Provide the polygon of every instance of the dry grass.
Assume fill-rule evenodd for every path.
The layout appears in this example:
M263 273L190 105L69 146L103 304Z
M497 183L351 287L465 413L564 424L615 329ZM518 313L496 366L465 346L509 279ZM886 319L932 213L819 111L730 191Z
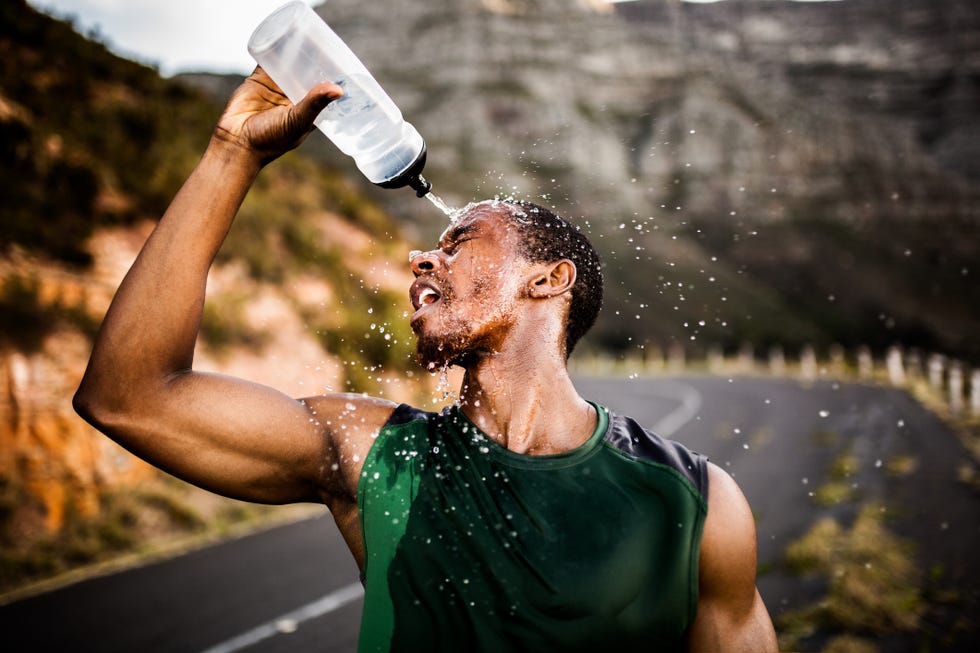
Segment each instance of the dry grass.
M786 553L786 562L801 575L820 575L828 580L828 594L820 601L806 608L784 614L779 620L781 648L796 648L802 639L820 632L840 635L831 651L861 651L870 650L857 636L865 634L878 635L895 632L910 632L917 628L925 607L920 588L921 578L915 565L911 545L889 532L883 522L884 509L877 505L865 505L849 529L831 518L821 519L800 539L789 546Z
M292 510L278 506L265 506L234 501L198 489L161 473L138 489L111 490L102 495L99 514L94 517L83 516L76 510L68 509L64 526L59 533L44 535L32 528L24 505L33 502L37 513L43 512L43 507L25 490L9 484L0 486L0 594L0 602L35 585L58 585L58 579L86 575L85 570L107 566L127 567L147 557L153 558L222 538L239 531L286 519L306 509ZM19 519L9 519L16 509Z

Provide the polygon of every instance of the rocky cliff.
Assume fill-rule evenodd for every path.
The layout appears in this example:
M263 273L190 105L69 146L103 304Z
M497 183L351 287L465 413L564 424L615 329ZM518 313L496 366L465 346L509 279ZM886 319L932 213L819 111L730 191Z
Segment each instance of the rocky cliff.
M428 178L454 204L493 194L513 194L553 205L583 223L601 243L611 281L609 302L591 342L620 349L674 342L766 343L869 344L879 350L894 342L938 349L979 361L976 269L979 215L976 190L980 45L980 11L968 0L853 0L817 3L738 0L707 4L649 0L614 5L553 0L443 0L366 6L353 0L331 0L318 10L362 58L428 140ZM402 197L378 195L403 217L424 219L424 211Z
M648 0L620 5L568 0L435 0L425 3L330 0L319 9L365 61L429 142L428 175L439 193L455 204L495 194L512 194L556 206L590 231L605 257L609 301L588 346L635 354L640 347L772 344L914 345L980 361L979 226L977 193L978 11L967 0L851 0L810 4L735 0L708 5ZM105 50L17 1L0 7L0 87L0 145L13 173L0 176L0 587L34 541L79 516L105 515L116 494L135 495L153 473L75 417L68 406L104 308L146 234L201 150L220 105ZM324 140L311 138L300 152L267 169L243 210L213 276L197 359L201 365L266 382L296 395L349 387L409 399L410 337L404 324L405 250L431 242L440 229L429 206L403 193L370 189ZM351 180L309 160L303 152L351 172ZM343 233L349 247L329 248L323 233ZM121 530L108 528L98 536L119 543ZM404 220L393 224L377 202ZM122 511L127 533L135 517Z

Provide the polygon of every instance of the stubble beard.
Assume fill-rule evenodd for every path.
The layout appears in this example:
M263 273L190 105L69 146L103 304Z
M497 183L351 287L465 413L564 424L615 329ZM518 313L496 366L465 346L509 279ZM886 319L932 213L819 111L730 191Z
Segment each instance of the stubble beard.
M473 346L471 342L471 332L468 324L462 320L456 317L444 322L440 333L431 333L421 329L417 332L416 356L420 365L431 371L454 365L464 365L472 356Z
M465 320L454 313L455 296L449 284L441 284L442 292L438 314L424 318L418 323L412 325L417 337L416 356L419 364L430 371L454 365L465 354L472 326ZM438 328L438 332L433 332L433 322Z
M425 320L413 327L417 336L416 354L418 362L426 369L432 371L455 365L466 368L479 360L482 354L493 354L497 349L497 342L506 330L499 327L503 313L483 316L484 324L479 320L467 319L454 312L455 295L447 288L441 300L444 304L439 307L438 332L425 329ZM471 300L484 301L489 297L491 285L489 279L475 285Z

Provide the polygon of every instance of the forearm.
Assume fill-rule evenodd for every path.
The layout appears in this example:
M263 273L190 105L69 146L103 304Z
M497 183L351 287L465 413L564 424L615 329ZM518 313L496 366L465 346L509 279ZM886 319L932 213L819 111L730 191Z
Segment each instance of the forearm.
M178 193L148 240L119 288L103 323L76 403L84 404L88 400L123 402L133 398L132 394L150 384L163 382L174 374L190 367L202 312L208 271L260 166L256 158L241 147L214 139L199 163Z

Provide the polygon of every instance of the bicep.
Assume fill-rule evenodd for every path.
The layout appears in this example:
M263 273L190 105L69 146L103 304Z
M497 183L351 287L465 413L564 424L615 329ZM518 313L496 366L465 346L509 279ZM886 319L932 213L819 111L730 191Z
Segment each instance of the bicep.
M699 566L699 593L698 612L689 634L689 651L774 651L777 647L771 620L755 584L757 562L755 525L748 504L734 480L716 465L709 466L709 507L702 538Z
M221 375L187 371L171 378L155 392L146 394L140 402L101 426L105 432L135 454L167 472L205 489L238 499L267 503L283 503L322 500L324 492L336 491L340 476L329 473L337 454L329 429L324 426L306 401L297 400L269 387Z

